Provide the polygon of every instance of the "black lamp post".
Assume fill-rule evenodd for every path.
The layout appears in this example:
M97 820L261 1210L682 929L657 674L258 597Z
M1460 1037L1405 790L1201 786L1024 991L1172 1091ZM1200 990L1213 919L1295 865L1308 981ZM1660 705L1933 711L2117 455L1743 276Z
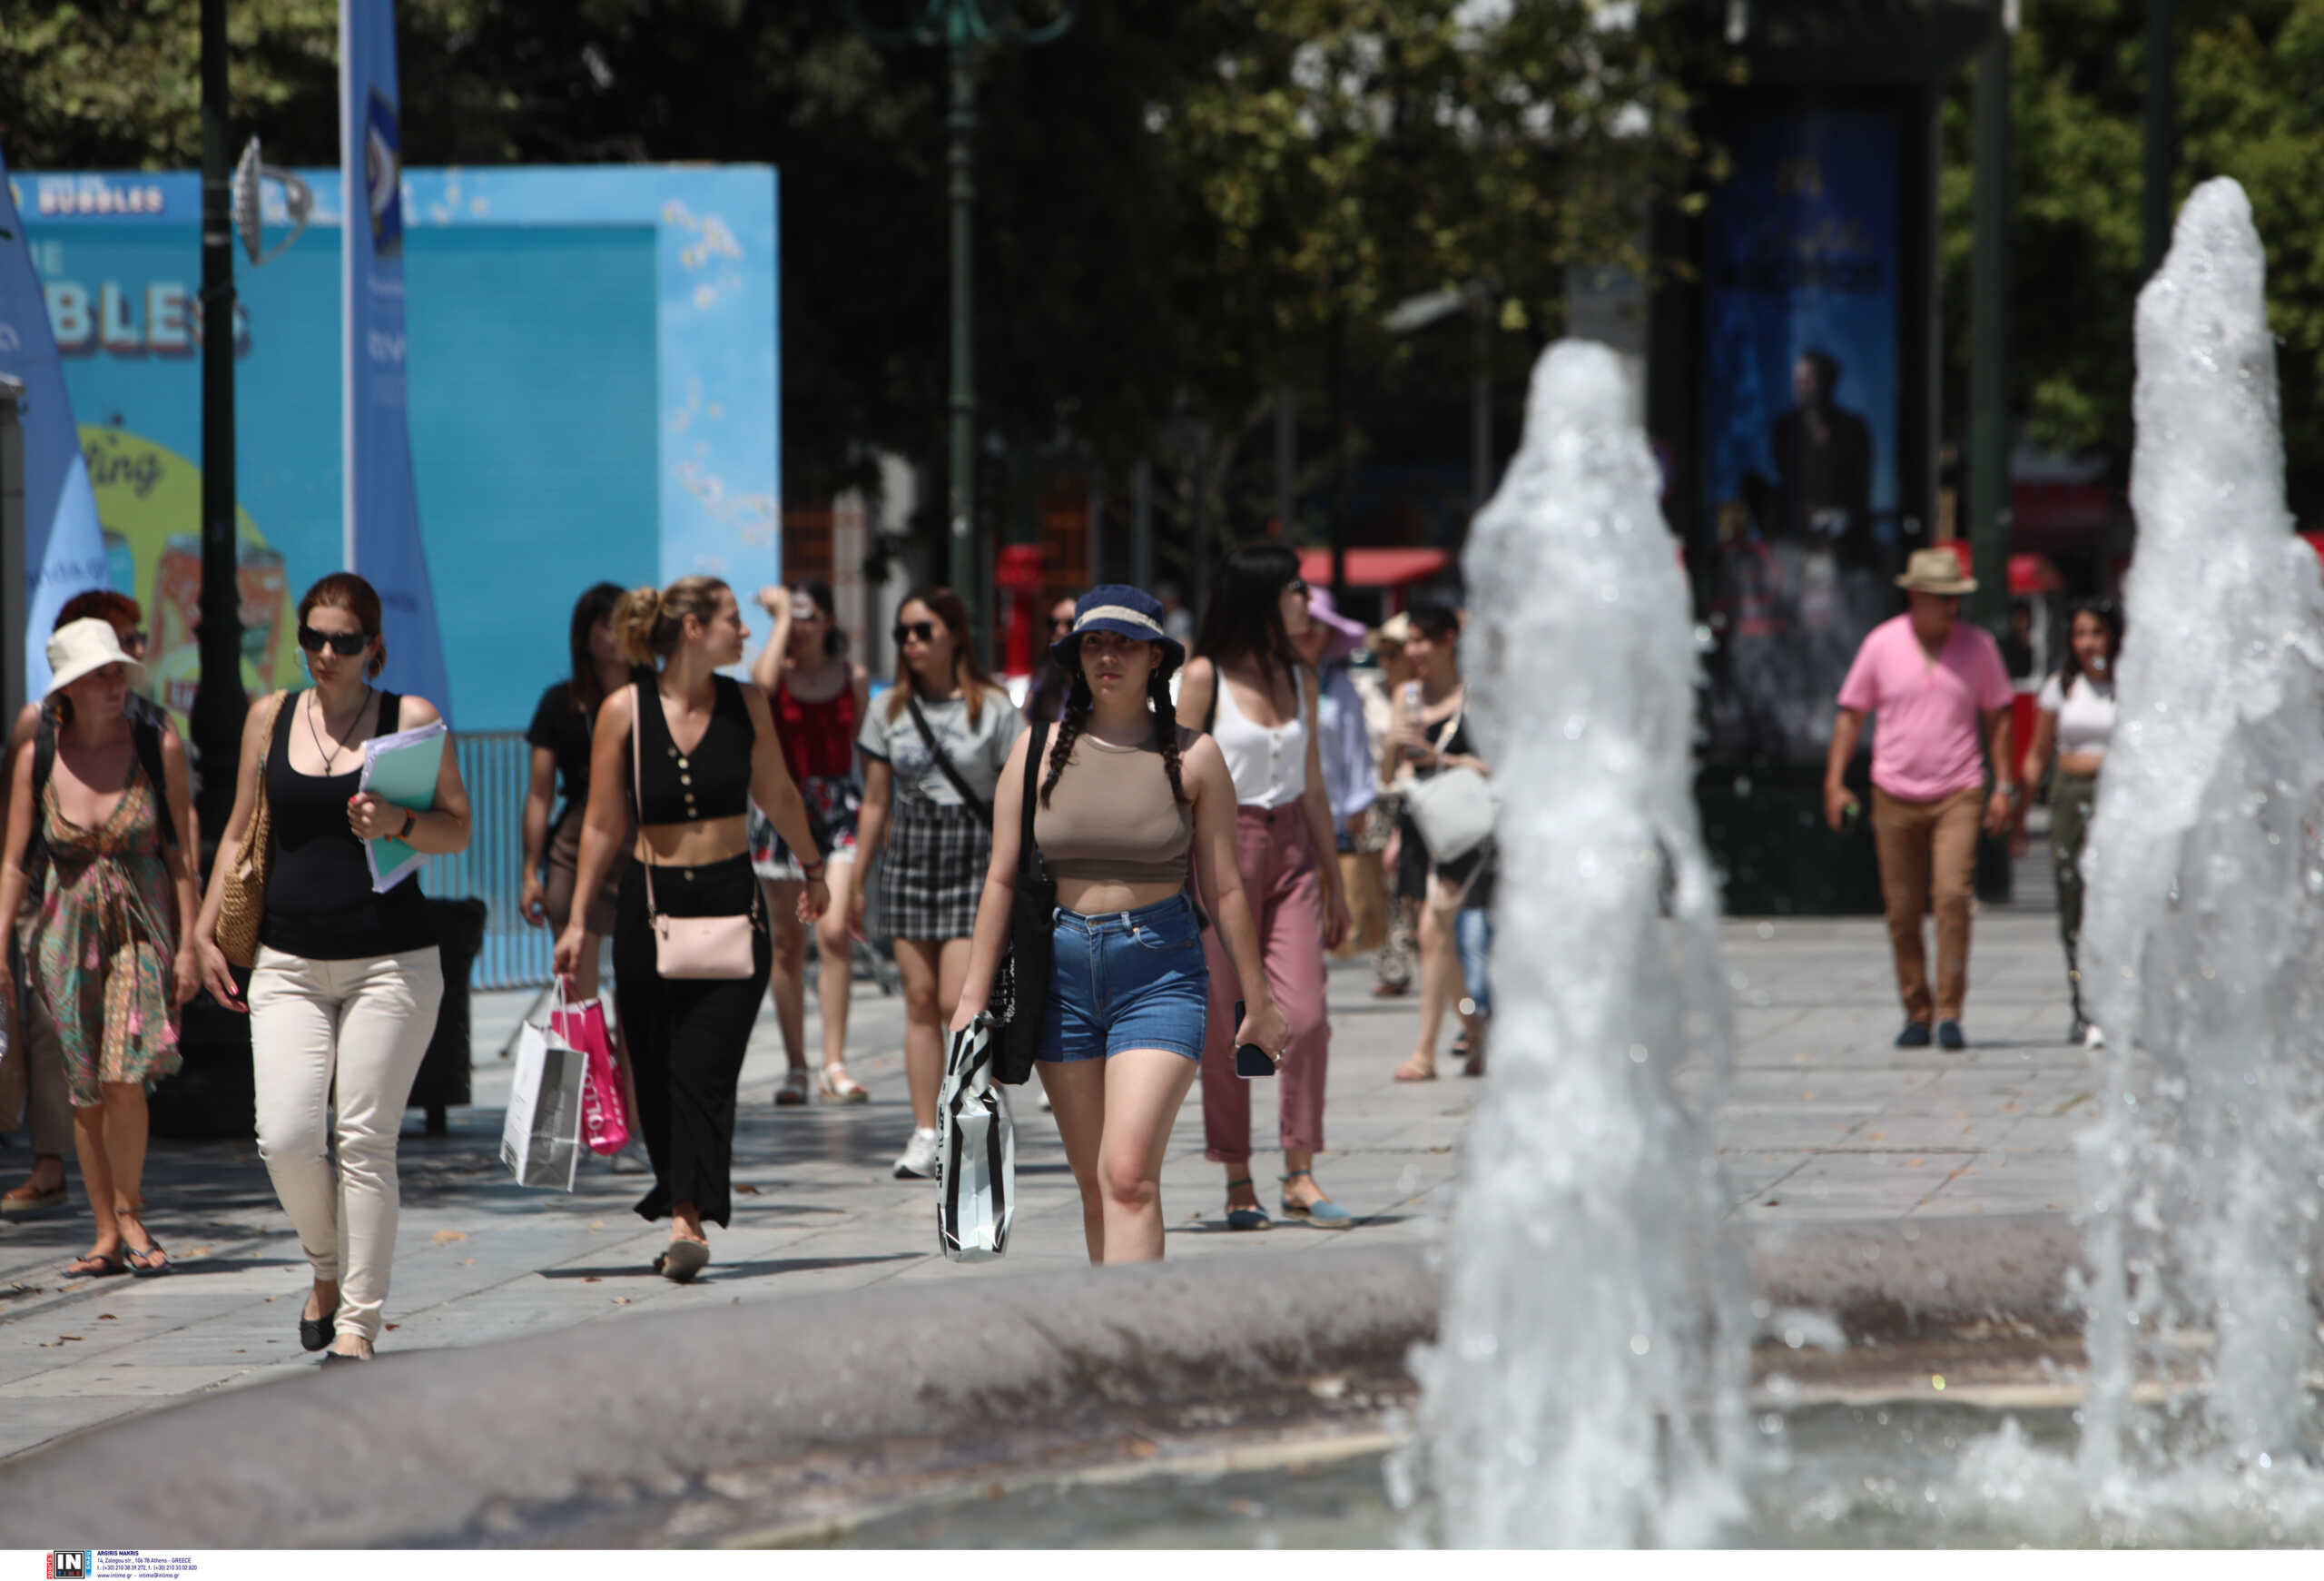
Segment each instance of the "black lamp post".
M977 122L975 101L975 50L996 40L1039 45L1061 36L1074 19L1070 5L1049 23L1029 26L1016 20L1013 0L928 0L918 24L902 30L876 30L858 22L876 41L891 45L944 45L949 59L950 106L947 118L950 249L950 478L948 517L950 584L974 609L980 583L974 541L975 402L972 351L971 229L974 205L973 143ZM979 609L978 626L986 627L988 618Z
M221 834L231 811L246 697L241 677L241 647L235 524L234 298L230 187L233 161L228 127L226 0L201 0L200 63L202 173L201 321L202 496L201 519L200 677L189 721L202 772L197 807L202 831L212 841Z

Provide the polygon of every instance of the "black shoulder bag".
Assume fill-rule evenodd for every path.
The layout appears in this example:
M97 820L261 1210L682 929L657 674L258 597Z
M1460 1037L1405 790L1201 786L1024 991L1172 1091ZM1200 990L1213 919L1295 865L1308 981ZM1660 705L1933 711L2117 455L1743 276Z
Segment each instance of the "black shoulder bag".
M996 971L988 1010L997 1028L994 1078L1012 1086L1028 1081L1038 1058L1053 957L1056 885L1039 860L1035 834L1038 788L1051 732L1044 728L1038 747L1029 745L1024 773L1019 850L1007 947Z
M991 805L973 792L954 766L933 733L921 710L916 697L907 692L905 700L912 719L939 769L968 807L976 813L980 819L989 821L992 815Z

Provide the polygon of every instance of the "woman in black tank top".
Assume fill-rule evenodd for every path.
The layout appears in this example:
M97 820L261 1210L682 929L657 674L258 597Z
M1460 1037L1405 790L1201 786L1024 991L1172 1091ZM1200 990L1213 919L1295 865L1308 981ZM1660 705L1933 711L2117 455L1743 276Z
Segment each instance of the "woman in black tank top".
M591 894L611 869L634 814L636 860L624 876L614 938L616 1000L635 1074L641 1127L656 1181L635 1210L647 1220L672 1220L673 1237L655 1269L675 1280L688 1280L710 1260L704 1223L728 1224L732 1139L739 1074L772 965L772 944L750 860L746 811L754 801L794 853L816 851L803 801L785 767L765 695L716 672L741 660L748 635L730 588L715 578L696 577L625 595L612 617L627 659L660 669L609 695L598 712L576 891ZM750 916L753 967L748 977L664 977L652 913L671 918ZM574 915L556 944L556 970L568 974L577 967L586 938L586 917ZM818 918L829 904L820 859L807 865L801 919Z
M254 701L245 725L237 790L196 932L206 986L222 1005L251 1012L259 1149L313 1269L314 1287L298 1324L304 1349L331 1348L324 1359L369 1359L380 1329L399 1207L396 1152L402 1112L436 1023L444 982L432 922L416 874L375 891L364 842L394 836L426 856L458 853L469 842L470 809L455 754L447 741L428 808L399 807L359 788L368 740L439 721L434 704L373 686L387 658L378 593L359 577L342 572L320 580L298 604L299 639L313 687ZM262 798L271 837L259 947L245 1007L216 934L225 884Z

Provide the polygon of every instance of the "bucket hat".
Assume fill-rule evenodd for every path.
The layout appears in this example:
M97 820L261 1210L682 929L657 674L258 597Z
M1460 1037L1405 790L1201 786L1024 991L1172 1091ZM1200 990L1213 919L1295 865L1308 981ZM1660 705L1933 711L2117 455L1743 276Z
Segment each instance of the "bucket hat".
M1051 657L1069 675L1077 666L1079 639L1088 632L1103 630L1157 644L1166 657L1165 675L1184 665L1186 655L1183 646L1167 633L1163 625L1164 610L1159 601L1140 588L1120 583L1095 587L1078 599L1071 631L1050 646Z
M1943 547L1914 550L1908 559L1905 571L1896 578L1896 585L1909 591L1919 591L1943 596L1962 596L1974 592L1980 584L1963 570L1959 557L1951 549Z
M1368 628L1361 622L1337 613L1331 593L1326 588L1310 588L1307 607L1308 618L1333 633L1323 656L1325 662L1334 662L1346 658L1363 646L1368 635Z
M71 621L55 631L46 646L46 656L53 674L47 696L54 697L70 684L105 666L118 664L127 667L133 687L143 676L143 665L123 651L116 631L107 619L88 618Z

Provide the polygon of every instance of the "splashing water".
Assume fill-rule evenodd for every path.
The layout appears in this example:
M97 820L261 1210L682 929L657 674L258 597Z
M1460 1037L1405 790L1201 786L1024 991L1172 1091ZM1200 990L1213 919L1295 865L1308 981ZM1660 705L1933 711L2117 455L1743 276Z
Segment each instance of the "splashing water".
M1501 792L1492 1069L1470 1134L1447 1246L1448 1292L1439 1340L1414 1361L1423 1387L1419 1460L1452 1544L1490 1546L1702 1545L1746 1514L1737 1478L1748 1437L1743 1394L1749 1330L1748 1276L1722 1229L1723 1191L1707 1130L1674 1084L1682 1060L1707 1078L1695 1101L1709 1113L1732 1057L1730 1014L1716 960L1717 895L1691 798L1692 654L1687 587L1657 504L1657 472L1642 431L1629 420L1625 371L1608 348L1568 341L1546 351L1532 375L1523 442L1504 484L1473 526L1464 563L1473 620L1462 649L1479 733Z
M2163 1469L2160 1429L2130 1408L2134 1378L2174 1355L2202 1384L2177 1407L2210 1457L2238 1469L2280 1466L2304 1437L2305 1373L2318 1350L2309 1293L2320 1214L2324 1092L2319 895L2324 885L2324 595L2315 555L2290 532L2273 343L2266 323L2263 253L2242 189L2224 178L2201 186L2181 213L2167 262L2139 299L2132 499L2140 536L2126 589L2129 632L2119 670L2120 715L2085 854L2089 997L2111 1046L2105 1114L2082 1141L2092 1384L2081 1457L2085 1485L2100 1503L2124 1498Z

